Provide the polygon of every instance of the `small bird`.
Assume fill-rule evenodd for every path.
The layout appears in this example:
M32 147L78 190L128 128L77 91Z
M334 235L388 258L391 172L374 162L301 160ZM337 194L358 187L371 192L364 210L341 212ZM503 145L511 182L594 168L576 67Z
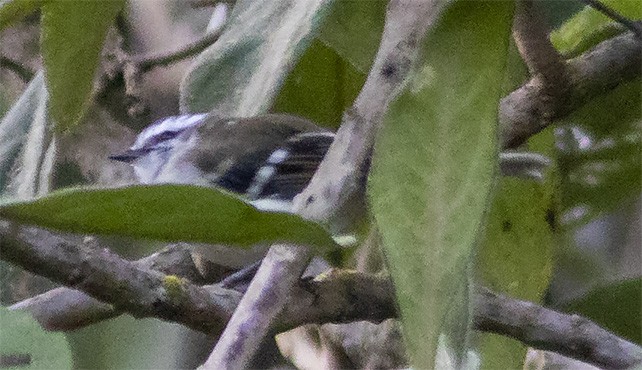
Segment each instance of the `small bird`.
M282 114L269 114L247 118L222 118L214 114L196 114L169 117L159 120L143 130L129 150L109 158L131 164L139 181L144 184L173 183L219 187L245 196L257 208L267 210L289 211L292 199L305 188L334 139L334 133L320 127L308 120L297 116Z

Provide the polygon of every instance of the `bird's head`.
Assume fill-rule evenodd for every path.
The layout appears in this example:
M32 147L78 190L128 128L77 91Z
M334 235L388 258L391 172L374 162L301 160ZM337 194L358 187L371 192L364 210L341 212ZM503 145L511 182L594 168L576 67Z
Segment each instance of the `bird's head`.
M137 137L136 141L129 149L122 153L110 156L110 159L127 163L132 165L140 183L152 183L156 176L168 159L171 151L180 141L183 134L202 123L208 114L196 114L194 115L186 115L167 117L157 121L145 128Z

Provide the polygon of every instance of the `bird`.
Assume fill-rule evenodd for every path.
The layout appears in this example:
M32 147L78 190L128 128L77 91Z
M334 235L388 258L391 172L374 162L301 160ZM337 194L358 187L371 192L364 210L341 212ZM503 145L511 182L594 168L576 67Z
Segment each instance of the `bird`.
M305 118L288 114L268 114L252 117L229 118L210 113L180 115L163 118L146 127L137 137L133 145L126 151L108 158L130 164L139 182L143 184L187 184L220 188L240 195L258 209L290 212L293 198L304 189L314 174L334 139L334 133Z
M333 141L335 134L307 119L291 114L267 114L251 117L223 117L216 113L201 113L172 116L160 119L149 125L139 133L132 145L126 150L109 158L132 166L138 182L142 184L183 184L219 188L236 194L259 210L274 212L292 212L292 199L306 187ZM193 258L201 272L208 270L204 261L211 261L223 266L241 269L248 272L243 277L249 280L269 246L257 245L250 249L238 249L225 246L192 244Z
M160 119L148 126L139 134L131 147L122 153L113 155L108 158L131 165L139 182L143 184L185 184L218 188L235 193L259 210L268 211L292 212L292 201L308 184L335 138L335 133L305 118L289 114L267 114L251 117L224 117L214 113L176 115ZM504 174L541 181L545 169L551 162L540 154L508 152L499 155L500 169ZM196 246L196 250L208 260L220 262L225 259L228 266L241 267L262 257L266 248L259 248L241 256L239 252L231 253L219 248ZM337 227L329 226L335 237L350 235L351 229L343 227L352 223L340 220ZM368 168L363 168L363 185L365 190Z

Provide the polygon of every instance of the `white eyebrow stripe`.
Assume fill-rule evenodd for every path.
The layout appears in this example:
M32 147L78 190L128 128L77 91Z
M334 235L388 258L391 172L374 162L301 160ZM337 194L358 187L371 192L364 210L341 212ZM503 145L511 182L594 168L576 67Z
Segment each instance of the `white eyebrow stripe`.
M194 126L202 121L208 114L197 114L191 115L171 116L158 121L148 126L137 137L136 142L132 145L131 149L138 149L144 147L147 142L153 137L167 131L179 131Z

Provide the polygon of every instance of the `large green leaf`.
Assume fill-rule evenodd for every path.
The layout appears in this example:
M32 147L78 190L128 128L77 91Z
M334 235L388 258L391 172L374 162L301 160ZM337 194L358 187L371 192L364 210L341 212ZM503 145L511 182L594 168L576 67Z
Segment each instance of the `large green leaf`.
M90 102L93 82L105 36L115 17L124 5L125 0L94 1L77 1L59 0L46 2L42 7L41 32L41 45L47 85L50 95L50 114L59 129L65 129L77 123L83 116Z
M558 179L552 165L544 174L544 181L540 182L504 176L496 189L483 239L476 256L476 271L479 283L493 290L516 298L539 303L543 303L544 294L548 287L552 272L554 247L557 240L555 236L558 210ZM524 363L527 347L522 343L508 337L485 333L478 333L478 347L482 361L482 368L487 369L521 368ZM529 140L528 144L531 149L550 154L554 149L553 128L544 131Z
M251 116L266 112L271 105L288 73L313 38L318 27L332 4L333 0L293 0L271 1L239 0L235 5L234 11L223 34L218 41L201 54L183 81L181 87L181 112L205 112L215 110L221 114L232 116Z
M356 70L333 50L319 41L315 40L302 57L297 65L289 75L272 109L277 112L286 112L306 117L325 127L337 128L340 123L344 110L352 104L365 80L365 75Z
M27 134L31 127L38 107L46 104L47 96L42 72L37 73L19 99L7 113L0 122L0 194L9 181L9 174L16 161L25 142Z
M461 356L465 349L469 324L469 266L494 180L497 154L497 107L507 51L513 4L506 1L459 1L452 6L423 46L424 55L407 89L390 108L376 146L369 183L369 191L377 225L382 234L385 253L394 283L400 308L404 334L413 368L433 368L439 337L443 335L454 356Z
M0 31L17 21L27 16L35 11L44 4L45 0L2 0L0 3Z
M357 0L339 0L333 8L320 33L319 39L335 50L340 56L352 64L361 73L368 73L378 48L383 29L387 1L381 0L371 0L367 1Z
M551 40L557 49L568 57L576 56L608 38L612 37L616 34L623 32L623 28L614 23L614 21L602 13L588 6L575 15L556 30L551 33ZM624 16L634 20L642 18L642 2L629 0L602 0L601 2Z
M585 296L570 303L564 307L564 311L571 313L576 313L591 319L600 325L617 334L642 346L642 279L638 278L599 287L594 289Z
M72 189L55 192L34 201L6 204L0 207L0 216L27 224L32 224L75 233L118 235L168 241L184 241L247 247L260 243L288 242L312 245L321 249L334 246L332 238L318 225L291 214L262 212L233 196L211 188L181 185L159 185L155 186L135 186L112 189Z
M70 349L63 333L46 332L40 325L29 313L21 311L12 311L0 306L0 367L26 369L72 369L72 359Z

